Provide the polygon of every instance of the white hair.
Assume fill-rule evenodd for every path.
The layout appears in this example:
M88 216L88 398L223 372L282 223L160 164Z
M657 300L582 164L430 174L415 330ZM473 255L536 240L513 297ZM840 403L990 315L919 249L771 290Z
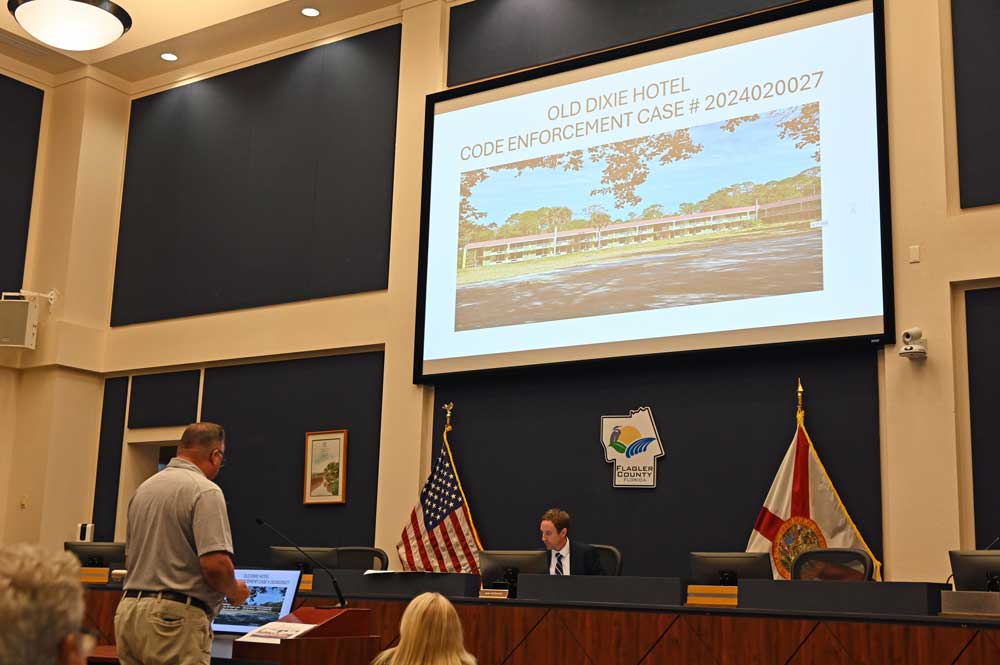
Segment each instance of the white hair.
M14 664L55 665L58 661L60 644L66 636L81 629L84 610L83 589L79 580L80 564L74 556L67 552L52 553L36 545L19 543L0 547L0 663Z

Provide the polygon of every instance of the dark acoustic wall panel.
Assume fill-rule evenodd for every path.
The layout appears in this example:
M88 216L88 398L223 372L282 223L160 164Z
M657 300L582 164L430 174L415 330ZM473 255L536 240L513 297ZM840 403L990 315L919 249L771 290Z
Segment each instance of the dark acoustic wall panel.
M128 421L130 428L177 426L192 423L196 420L200 375L200 370L133 376Z
M124 435L126 405L128 389L128 377L112 378L105 381L101 423L99 439L98 461L92 519L94 526L94 541L113 541L116 523L119 483Z
M3 120L0 124L0 206L0 291L19 291L22 287L24 267L43 99L43 91L0 74L0 107L3 113Z
M752 12L788 4L787 0L640 0L545 0L478 0L451 8L448 61L448 85L453 86L480 79L613 47L743 15Z
M225 492L238 564L267 564L267 545L283 543L253 520L259 515L303 546L371 546L374 541L382 396L383 354L378 352L206 369L203 404L203 418L221 424L227 432L226 465L216 480ZM332 429L348 429L346 503L333 505L303 505L306 432Z
M1000 535L1000 485L997 481L997 470L1000 466L1000 411L997 407L1000 394L1000 357L996 352L996 336L1000 326L1000 288L966 291L966 315L972 451L973 484L976 546L984 549Z
M401 27L393 26L136 100L132 105L112 315L113 326L387 288Z
M877 556L882 550L880 466L876 350L834 347L789 347L772 349L629 360L516 373L489 380L469 376L437 384L435 404L455 401L454 430L449 439L479 533L487 549L540 548L539 517L546 508L559 505L574 517L570 535L585 542L610 543L622 549L625 575L687 576L689 551L742 551L782 459L795 433L795 381L800 375L806 389L807 427L819 454L856 523ZM600 433L601 415L624 415L641 406L650 406L666 453L659 461L656 489L615 489L612 485L613 466L605 462ZM438 442L443 422L440 413L434 425Z
M967 0L952 0L952 21L961 207L966 208L1000 203L1000 166L996 158L1000 151L1000 126L996 118L996 110L1000 103L1000 77L995 73L1000 57L1000 5L997 1Z

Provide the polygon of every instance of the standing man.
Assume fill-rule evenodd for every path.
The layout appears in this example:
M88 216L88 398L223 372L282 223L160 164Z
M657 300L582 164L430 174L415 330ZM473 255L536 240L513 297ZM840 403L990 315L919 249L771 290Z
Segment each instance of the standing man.
M542 541L548 551L549 571L550 575L602 575L606 574L597 552L594 548L586 544L569 540L568 531L570 523L570 516L567 512L557 508L551 508L542 515L540 529Z
M242 605L250 595L246 584L234 578L233 547L225 501L222 491L213 481L224 464L225 438L223 428L216 424L203 422L190 425L182 435L177 454L166 468L141 484L129 505L126 544L127 577L124 585L125 593L115 615L115 632L119 659L123 665L209 664L212 639L211 620L221 609L224 597L233 605Z

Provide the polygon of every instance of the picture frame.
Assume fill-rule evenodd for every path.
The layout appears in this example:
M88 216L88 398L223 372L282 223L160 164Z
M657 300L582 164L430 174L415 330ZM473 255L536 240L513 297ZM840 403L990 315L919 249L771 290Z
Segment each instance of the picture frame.
M346 474L348 430L344 429L308 432L305 436L304 504L308 505L319 504L342 504L346 502Z

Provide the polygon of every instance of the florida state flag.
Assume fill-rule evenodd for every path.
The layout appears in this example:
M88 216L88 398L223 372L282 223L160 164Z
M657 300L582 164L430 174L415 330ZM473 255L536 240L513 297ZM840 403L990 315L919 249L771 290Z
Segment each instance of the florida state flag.
M796 433L786 453L754 526L747 547L747 552L769 552L775 579L789 579L793 560L798 554L806 550L830 547L863 549L871 556L875 567L875 579L880 579L881 564L874 556L850 516L820 460L804 426L804 411L800 408L798 412Z

